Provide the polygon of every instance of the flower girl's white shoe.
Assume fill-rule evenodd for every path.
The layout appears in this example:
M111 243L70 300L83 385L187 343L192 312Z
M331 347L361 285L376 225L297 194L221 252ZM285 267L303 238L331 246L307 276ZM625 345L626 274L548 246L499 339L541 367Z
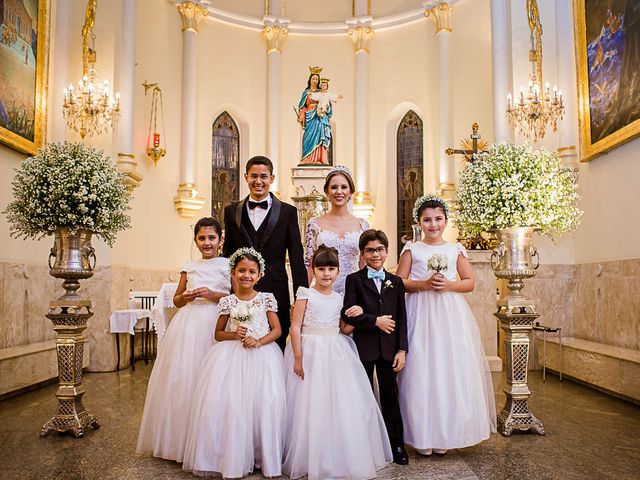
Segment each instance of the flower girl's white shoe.
M433 453L437 454L442 455L446 454L448 450L446 449L433 449Z
M433 451L434 450L430 448L428 449L416 449L417 453L418 453L424 456L428 456L432 455Z

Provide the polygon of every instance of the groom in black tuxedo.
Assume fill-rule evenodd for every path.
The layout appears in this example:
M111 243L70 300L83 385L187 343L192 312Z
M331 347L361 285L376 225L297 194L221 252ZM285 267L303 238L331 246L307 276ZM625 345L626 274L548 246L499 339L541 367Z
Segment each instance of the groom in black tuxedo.
M252 247L263 255L266 266L266 272L256 285L255 290L274 294L278 305L278 316L283 333L277 341L278 345L284 350L290 326L290 301L288 277L285 267L286 254L288 253L293 280L294 292L301 286L308 287L308 279L303 258L303 252L296 208L289 204L282 202L269 191L270 186L274 179L272 162L265 156L254 156L247 162L245 177L251 194L239 202L227 206L224 210L224 220L225 234L222 256L229 257L240 247Z
M359 241L359 248L366 264L364 268L347 276L345 286L344 304L342 312L342 321L355 327L352 338L356 344L361 361L373 386L374 368L377 375L379 388L381 408L393 453L394 462L403 465L408 464L408 457L404 448L403 423L398 398L397 373L404 367L408 344L404 285L401 278L386 271L384 265L388 252L388 237L380 230L369 229L361 234ZM362 307L364 314L354 317L346 316L345 311L355 305Z

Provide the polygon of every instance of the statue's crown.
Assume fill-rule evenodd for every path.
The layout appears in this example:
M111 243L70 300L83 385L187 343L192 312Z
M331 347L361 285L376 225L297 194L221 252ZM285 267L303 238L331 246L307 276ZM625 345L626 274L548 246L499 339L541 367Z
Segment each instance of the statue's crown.
M315 67L309 66L310 74L315 74L319 75L321 73L322 69L322 67L314 66Z
M330 79L325 77L324 77L320 79L320 83L325 82L328 84L330 81Z

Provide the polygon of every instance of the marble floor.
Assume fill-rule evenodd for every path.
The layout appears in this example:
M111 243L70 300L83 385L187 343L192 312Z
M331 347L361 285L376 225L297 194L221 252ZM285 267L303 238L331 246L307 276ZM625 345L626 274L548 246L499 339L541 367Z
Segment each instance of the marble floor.
M410 465L404 467L392 465L379 472L382 479L426 479L441 480L484 479L489 480L512 479L640 479L640 407L619 400L569 381L560 382L556 376L549 376L544 384L539 372L532 372L530 386L534 394L530 401L531 410L545 423L546 436L529 433L515 434L508 438L495 434L487 441L474 447L451 451L444 456L422 457L410 450ZM59 480L92 479L183 479L196 478L181 470L178 464L135 453L136 437L151 367L138 361L135 372L125 370L118 373L85 374L85 406L100 420L102 427L95 431L89 430L82 439L53 434L44 438L39 437L40 427L55 410L54 384L0 402L0 476L3 480L18 479L55 479ZM493 374L497 403L501 407L505 398L499 388L500 374ZM257 474L249 478L263 478Z

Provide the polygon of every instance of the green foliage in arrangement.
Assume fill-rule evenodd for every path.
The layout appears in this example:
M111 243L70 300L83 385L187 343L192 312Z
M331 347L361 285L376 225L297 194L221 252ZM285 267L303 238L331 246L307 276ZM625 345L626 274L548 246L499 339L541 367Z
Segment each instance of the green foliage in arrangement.
M10 225L10 232L13 237L38 238L52 234L57 228L68 227L73 231L87 228L112 247L118 232L129 227L130 219L128 214L130 195L123 182L124 177L105 153L78 143L51 143L40 149L36 155L28 158L20 165L12 182L13 200L4 211Z
M579 223L582 212L576 205L579 196L577 192L576 173L565 168L557 155L543 150L532 150L529 145L518 146L508 143L497 143L485 152L474 155L473 162L468 162L460 175L458 187L453 199L456 224L463 234L472 237L484 231L499 228L532 226L540 228L542 233L552 238L575 229Z

